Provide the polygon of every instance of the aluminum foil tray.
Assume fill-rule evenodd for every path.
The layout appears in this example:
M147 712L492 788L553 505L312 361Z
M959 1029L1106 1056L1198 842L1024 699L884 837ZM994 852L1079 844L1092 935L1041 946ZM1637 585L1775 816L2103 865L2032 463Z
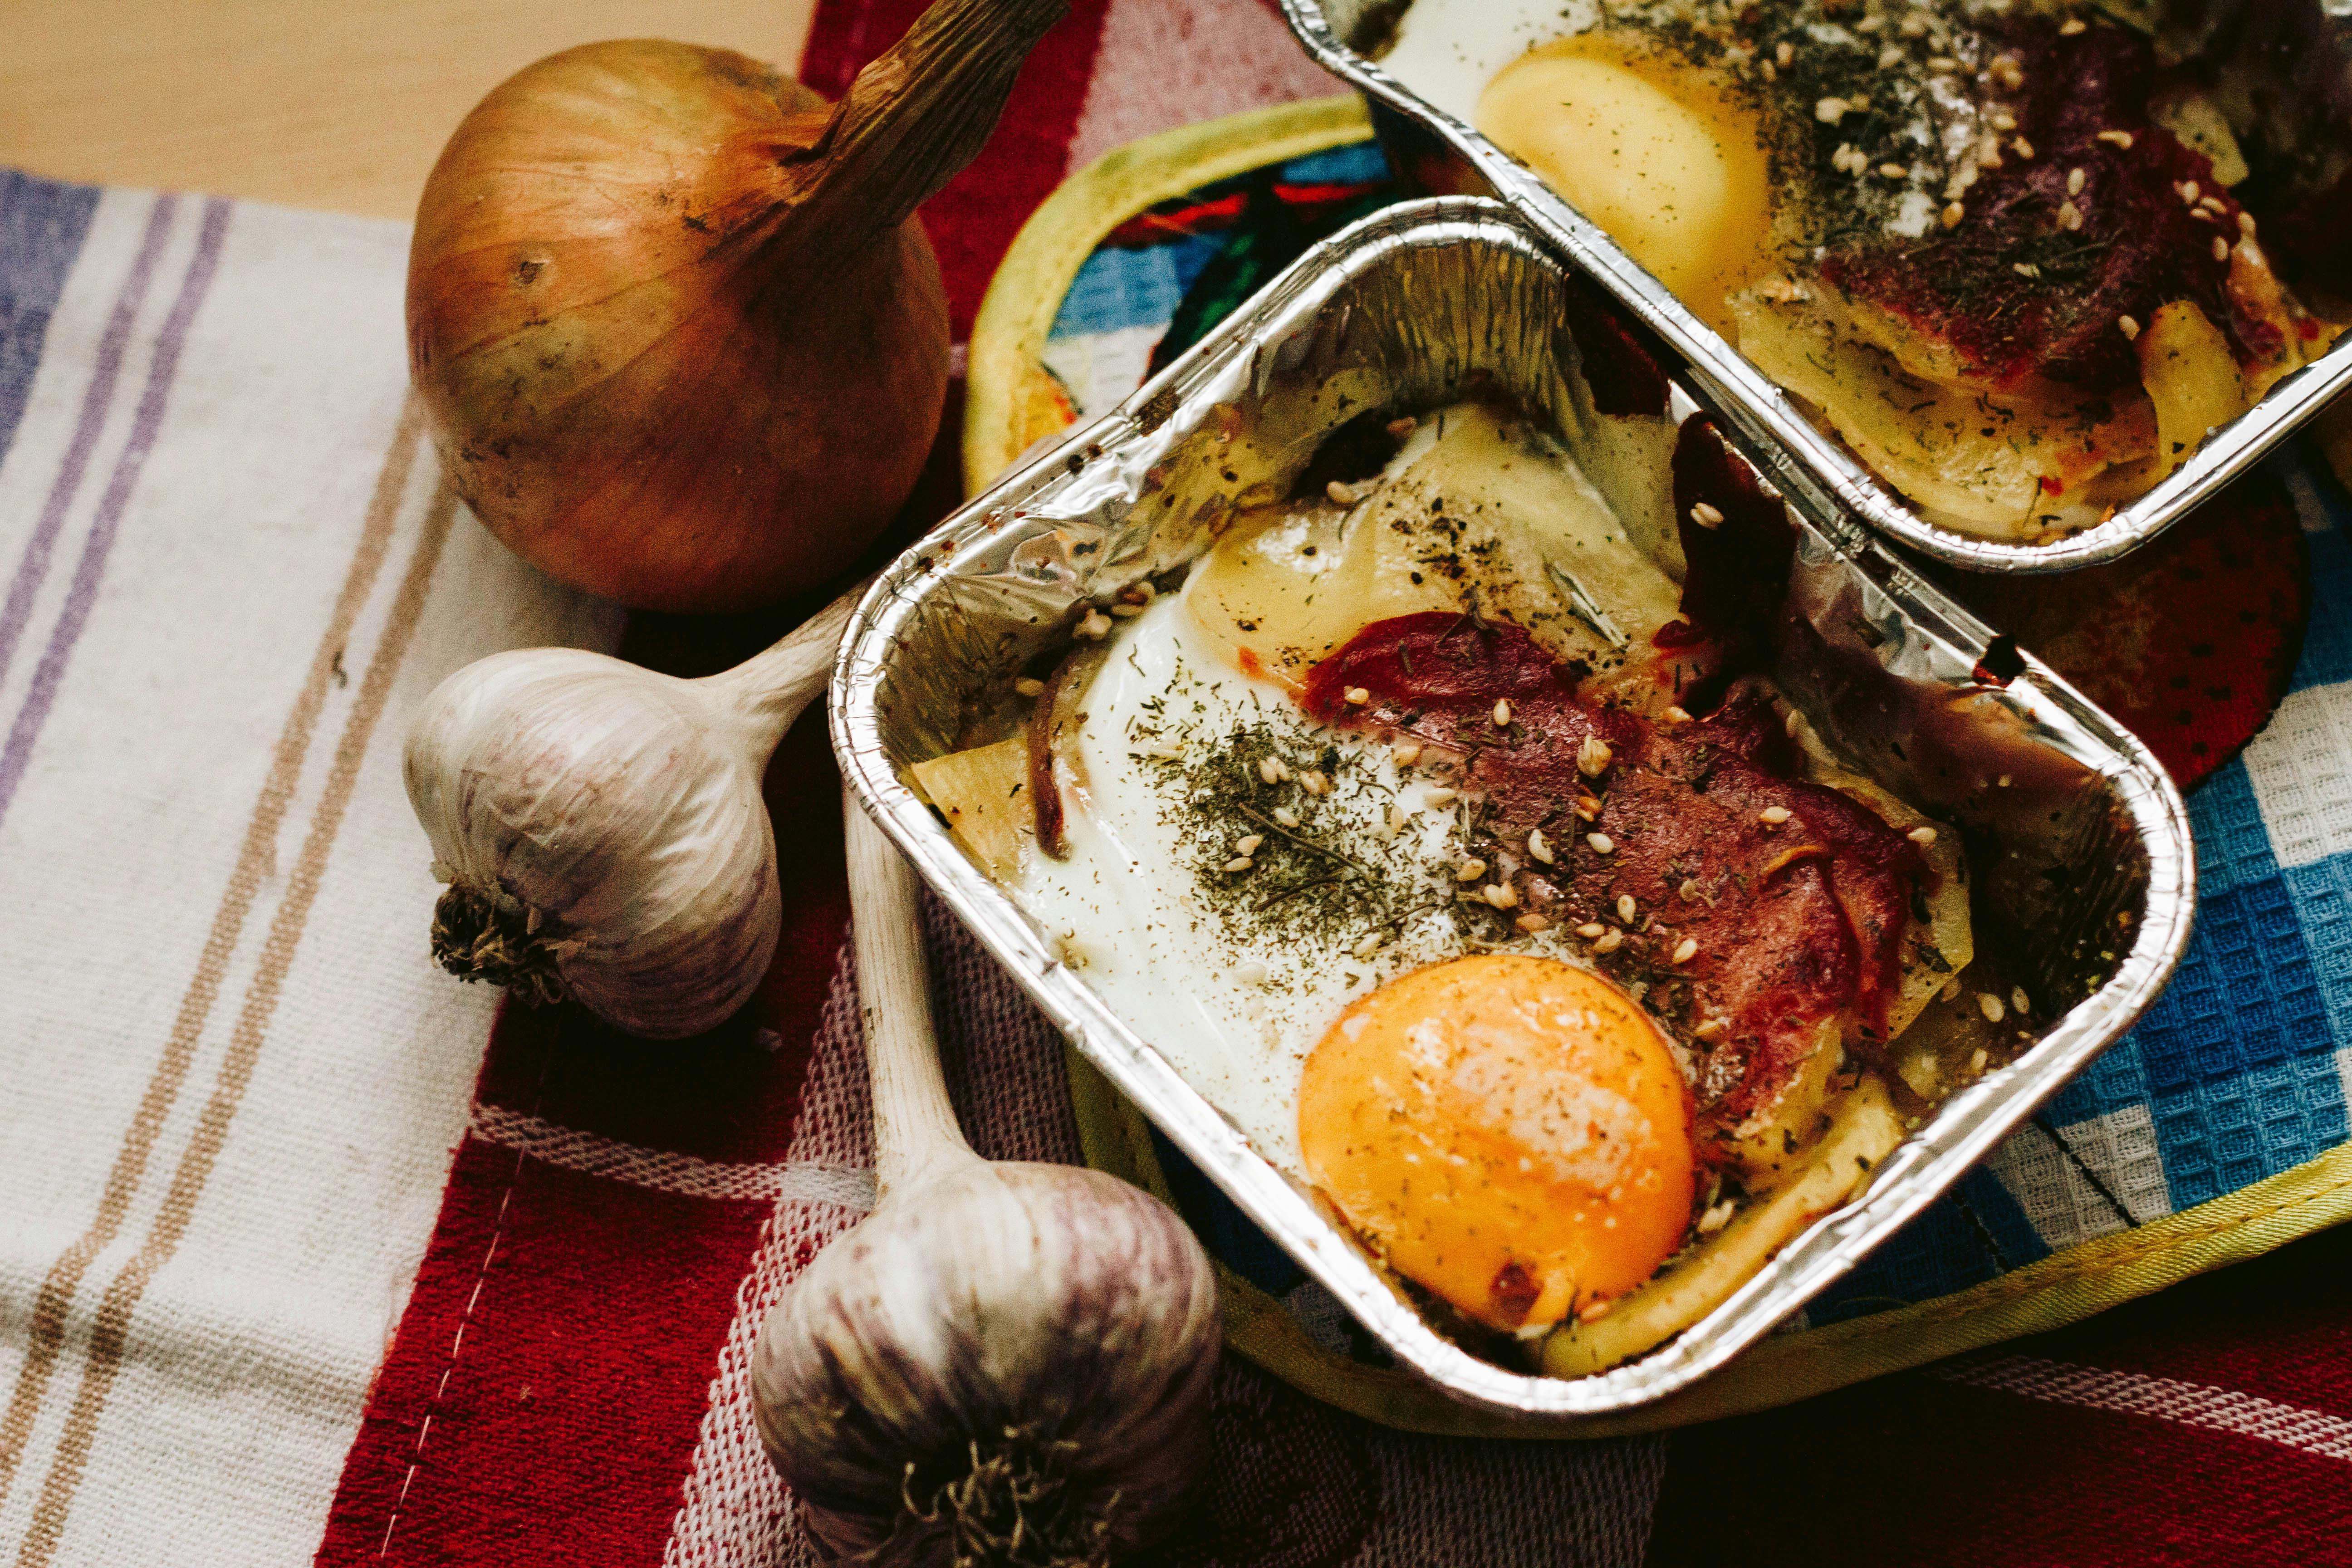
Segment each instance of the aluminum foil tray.
M1433 1331L1302 1189L1278 1172L1154 1049L1148 1022L1117 1016L1060 958L1058 946L953 840L940 819L903 781L908 764L1012 732L1013 672L1027 658L1065 643L1087 604L1192 559L1242 491L1287 486L1326 435L1366 406L1433 407L1484 382L1551 419L1571 449L1599 417L1581 366L1628 339L1605 296L1579 283L1525 214L1489 200L1443 197L1392 208L1328 240L1137 394L969 505L878 577L846 636L831 683L832 737L849 785L933 888L1099 1070L1402 1362L1463 1402L1561 1425L1660 1399L1727 1363L1902 1226L2122 1033L2164 985L2189 935L2195 869L2180 796L2140 743L2044 668L2005 644L1847 519L1788 497L1798 536L1774 673L1823 735L1883 784L1958 826L1971 844L1979 931L2006 933L2037 994L2058 998L2038 1041L1945 1103L1878 1171L1863 1198L1813 1226L1719 1309L1646 1359L1579 1381L1534 1376L1476 1358ZM1647 385L1659 418L1717 415L1664 366ZM1267 468L1241 473L1223 434L1248 427Z
M1351 45L1370 33L1391 26L1409 6L1393 0L1280 0L1291 28L1319 64L1358 89L1370 102L1376 128L1400 170L1424 189L1491 195L1509 205L1544 241L1601 285L1687 362L1689 382L1705 392L1771 460L1768 465L1783 489L1853 515L1932 558L1973 571L2033 574L2061 572L2112 561L2134 551L2219 492L2352 384L2352 332L2315 363L2283 379L2250 411L2217 429L2176 473L2105 521L2063 539L2032 544L1983 539L1931 523L1797 408L1791 398L1688 310L1601 230L1484 135L1411 91ZM2339 0L2328 0L2319 27L2352 55L2352 26ZM2324 0L2281 0L2284 5L2320 7ZM2271 0L2229 0L2223 9Z

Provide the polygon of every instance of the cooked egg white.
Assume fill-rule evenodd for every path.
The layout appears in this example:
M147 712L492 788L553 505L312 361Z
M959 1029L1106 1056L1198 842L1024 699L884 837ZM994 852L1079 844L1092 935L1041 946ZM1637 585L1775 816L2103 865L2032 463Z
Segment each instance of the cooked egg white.
M1424 416L1380 481L1356 504L1276 507L1234 527L1198 564L1184 586L1123 625L1114 652L1086 694L1070 773L1066 859L1026 857L1019 896L1088 982L1279 1167L1305 1180L1297 1127L1300 1066L1341 1011L1394 975L1463 952L1474 936L1492 937L1492 916L1456 910L1462 836L1445 780L1399 763L1387 745L1317 727L1294 696L1311 664L1378 619L1477 602L1524 625L1560 653L1605 668L1622 657L1558 586L1563 575L1610 625L1654 626L1672 613L1676 591L1560 447L1479 405L1461 405ZM1344 878L1368 896L1323 889L1326 914L1267 927L1252 911L1275 888L1259 865L1283 844L1281 824L1223 821L1223 842L1207 843L1183 801L1238 734L1292 770L1328 774L1329 793L1286 792L1302 837L1334 849L1371 876ZM1560 955L1570 945L1554 931L1526 939L1517 951ZM1245 858L1238 846L1252 834L1272 844Z

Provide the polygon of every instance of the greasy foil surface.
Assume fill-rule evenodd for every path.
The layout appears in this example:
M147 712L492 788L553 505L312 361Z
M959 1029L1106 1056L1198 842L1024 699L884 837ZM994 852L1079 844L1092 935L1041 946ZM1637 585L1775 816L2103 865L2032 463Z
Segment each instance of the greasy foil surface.
M1154 1049L1148 1029L1117 1017L1059 958L1059 946L952 839L940 818L902 782L908 764L1013 732L1012 676L1032 654L1064 644L1089 602L1195 558L1234 506L1285 492L1327 434L1366 407L1430 408L1486 384L1551 420L1572 453L1597 421L1591 384L1631 385L1675 421L1718 413L1675 380L1612 378L1605 359L1630 340L1603 296L1578 282L1521 216L1493 201L1449 197L1392 207L1327 241L1132 398L971 504L877 579L843 644L830 692L834 742L849 784L931 885L1095 1065L1399 1360L1465 1402L1564 1424L1656 1400L1700 1378L1761 1337L1914 1215L2127 1027L2169 976L2189 936L2195 873L2179 795L2139 743L2063 682L1921 581L1860 528L1796 493L1788 498L1797 540L1773 673L1825 738L1881 783L1958 826L1972 844L1979 929L2007 934L2036 994L2064 1000L2021 1058L1952 1097L1874 1176L1865 1196L1812 1226L1725 1304L1657 1352L1612 1372L1571 1382L1523 1373L1474 1357L1433 1331L1306 1192L1280 1173Z
M2106 521L2067 537L2032 544L1984 539L1932 524L1797 408L1791 398L1676 299L1600 228L1485 136L1410 90L1351 45L1392 25L1410 5L1394 0L1280 0L1293 30L1318 62L1363 92L1393 162L1424 188L1493 195L1513 208L1542 240L1605 288L1687 363L1687 374L1771 460L1769 466L1782 489L1853 516L1933 558L1973 571L2032 574L2061 572L2119 559L2177 522L2260 459L2352 383L2352 333L2347 333L2323 357L2284 378L2249 411L2217 429L2179 470ZM2317 28L2345 57L2337 73L2352 81L2352 22L2340 0L2276 0L2281 5L2325 8ZM2308 72L2291 87L2315 93L2326 72ZM2226 10L2256 0L2218 0L2205 8Z

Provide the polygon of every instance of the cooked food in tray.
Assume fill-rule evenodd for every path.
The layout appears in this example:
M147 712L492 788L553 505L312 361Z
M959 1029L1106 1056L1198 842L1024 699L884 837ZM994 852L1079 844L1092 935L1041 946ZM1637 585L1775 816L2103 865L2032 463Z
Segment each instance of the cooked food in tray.
M1833 762L1759 668L1793 534L1780 503L1759 492L1702 422L1596 416L1584 462L1510 405L1473 400L1429 411L1362 413L1326 441L1289 495L1239 510L1199 560L1085 613L1070 647L1024 675L1025 730L911 768L914 783L1097 991L1277 1167L1313 1190L1441 1325L1474 1349L1573 1375L1656 1346L1722 1300L1811 1220L1848 1200L1928 1106L2014 1053L2025 997L1979 960L1958 837Z
M1379 48L1383 68L1525 163L1784 388L1933 522L1993 539L2035 542L2094 525L2169 474L2205 437L2335 340L2352 292L2352 255L2340 240L2341 138L2286 110L2251 63L2299 47L2282 22L2251 40L2242 5L2174 5L2193 19L2150 32L2089 5L1993 0L1414 0Z

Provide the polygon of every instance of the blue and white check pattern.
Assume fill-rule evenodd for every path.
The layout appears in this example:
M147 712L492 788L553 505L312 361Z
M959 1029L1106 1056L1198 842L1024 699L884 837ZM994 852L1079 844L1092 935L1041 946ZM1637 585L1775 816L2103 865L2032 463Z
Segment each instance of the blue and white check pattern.
M2289 697L2254 742L2189 798L2199 856L2200 900L2195 938L2177 978L2141 1023L1960 1186L1812 1305L1807 1321L1823 1323L1946 1295L2102 1235L2145 1223L2274 1176L2347 1142L2352 1066L2352 508L2320 469L2291 455L2273 459L2294 498L2311 549L2315 599L2312 625ZM1050 335L1045 357L1085 416L1103 412L1139 384L1153 345L1222 241L1203 235L1149 247L1098 249L1080 268ZM1188 1211L1226 1259L1270 1291L1294 1293L1301 1277L1190 1173L1171 1173ZM1384 177L1379 151L1366 142L1285 164L1286 181L1361 181Z

